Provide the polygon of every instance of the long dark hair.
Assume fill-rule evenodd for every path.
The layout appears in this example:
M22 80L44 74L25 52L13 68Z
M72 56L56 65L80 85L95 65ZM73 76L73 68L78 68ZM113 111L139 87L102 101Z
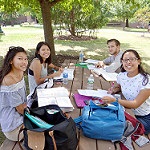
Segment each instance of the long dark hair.
M11 46L13 47L9 47L9 50L6 55L3 62L2 66L0 70L0 86L2 82L4 77L11 71L12 67L12 65L10 64L13 59L18 52L25 52L23 53L27 54L25 50L24 49L24 48L17 46L19 47L17 47Z
M40 60L41 64L43 63L43 59L42 58L38 53L41 47L44 45L48 46L48 47L50 50L51 52L51 49L48 43L46 42L42 42L44 41L40 42L37 44L37 45L35 53L35 58L38 58ZM45 63L51 64L49 63L51 63L51 55L46 59Z
M138 72L143 75L144 79L143 77L143 83L141 84L146 85L147 84L149 80L148 75L148 73L142 68L141 63L138 65ZM138 52L132 49L129 49L125 51L124 52L122 55L121 59L121 63L123 59L125 53L130 52L132 52L138 60L141 60L141 58L138 53ZM121 65L121 72L125 72L126 71L123 67L123 65Z

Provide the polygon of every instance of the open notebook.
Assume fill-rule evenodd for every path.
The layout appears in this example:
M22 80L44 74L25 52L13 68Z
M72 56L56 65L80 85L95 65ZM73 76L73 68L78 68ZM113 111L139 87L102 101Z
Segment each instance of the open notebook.
M66 112L73 111L74 108L70 100L68 90L63 87L59 87L57 88L53 88L41 89L37 89L38 101L38 105L39 107L51 104L55 104L59 106L62 110Z
M102 68L96 68L96 67L92 69L93 72L97 74L102 76L105 80L110 81L117 81L117 77L118 73L112 73L106 72L106 70Z

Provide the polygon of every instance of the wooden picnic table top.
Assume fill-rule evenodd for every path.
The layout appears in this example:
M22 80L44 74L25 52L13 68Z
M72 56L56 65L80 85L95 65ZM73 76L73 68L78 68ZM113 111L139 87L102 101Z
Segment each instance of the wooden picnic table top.
M91 72L90 71L90 70L76 66L74 65L78 62L75 60L71 60L67 59L69 60L65 60L64 64L70 68L76 69L74 71L74 78L71 82L70 80L67 85L62 85L67 88L70 94L69 96L73 105L75 109L71 112L69 113L73 119L81 115L81 111L83 111L79 108L77 108L77 106L72 95L72 94L77 93L77 89L86 89L87 85L87 80ZM81 133L83 132L78 132L79 143L77 149L78 150L121 150L119 144L114 144L114 143L110 141L91 139L86 137ZM106 90L112 85L110 84L112 83L108 82L101 77L96 75L94 75L95 80L94 85L94 89L102 89ZM15 150L19 150L19 148L18 143L10 141L7 138L3 143L0 148L0 150L11 150L11 149ZM133 144L134 150L149 150L149 144L146 145L142 147L137 146L134 142ZM150 135L149 138L150 140Z

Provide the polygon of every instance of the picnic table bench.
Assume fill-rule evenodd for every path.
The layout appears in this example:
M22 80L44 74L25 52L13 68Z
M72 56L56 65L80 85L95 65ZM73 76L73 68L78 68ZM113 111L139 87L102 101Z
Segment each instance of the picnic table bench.
M74 74L74 78L71 82L70 80L67 85L62 85L67 88L70 94L70 96L69 96L73 105L75 109L71 112L68 114L71 115L73 119L74 118L79 117L77 116L81 115L82 109L77 108L76 104L72 95L72 94L77 93L77 89L86 89L87 85L87 80L91 72L90 71L90 70L76 66L74 65L78 62L75 60L71 60L67 59L69 60L65 60L64 64L70 68L74 68L75 69ZM114 143L110 141L91 139L84 136L83 136L82 132L79 132L78 130L78 134L79 142L77 148L77 150L121 150L119 144L114 144ZM102 89L107 90L110 86L111 85L110 82L108 82L101 77L95 75L94 89ZM20 149L17 142L13 142L6 139L3 143L0 148L0 150L20 150ZM137 144L133 143L134 150L148 150L150 149L149 147L150 145L148 144L142 147L137 146ZM149 140L150 138L150 133L148 136Z

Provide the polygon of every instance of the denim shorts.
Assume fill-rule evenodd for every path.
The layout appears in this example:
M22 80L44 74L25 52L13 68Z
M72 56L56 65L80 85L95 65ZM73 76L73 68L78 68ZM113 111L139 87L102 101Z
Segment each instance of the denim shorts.
M149 134L150 132L150 114L149 114L145 116L135 116L137 119L138 120L144 125L145 130L145 134Z

